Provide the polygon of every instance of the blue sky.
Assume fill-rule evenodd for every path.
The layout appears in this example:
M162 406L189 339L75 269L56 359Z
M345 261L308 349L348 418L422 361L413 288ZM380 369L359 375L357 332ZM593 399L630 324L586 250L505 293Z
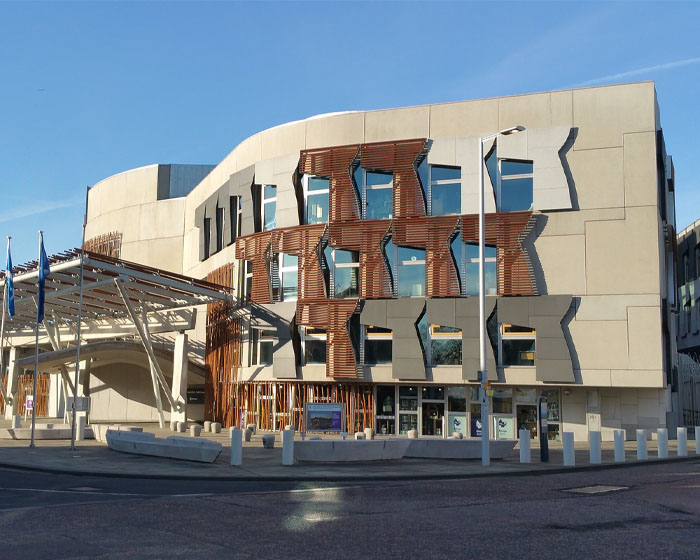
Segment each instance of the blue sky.
M13 235L13 259L17 263L36 258L36 231L43 228L48 253L79 246L86 186L123 170L153 163L217 163L244 138L271 126L325 112L382 108L642 80L655 79L668 151L675 157L678 229L700 217L700 162L698 146L700 85L700 3L508 2L372 2L250 3L234 2L119 2L0 2L0 239Z

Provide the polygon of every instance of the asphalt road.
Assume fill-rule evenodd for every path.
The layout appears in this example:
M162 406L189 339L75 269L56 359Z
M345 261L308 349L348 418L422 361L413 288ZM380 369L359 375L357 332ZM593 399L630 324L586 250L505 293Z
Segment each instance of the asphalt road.
M225 558L464 558L546 558L674 558L700 558L700 460L588 472L486 478L452 481L345 484L198 482L66 476L0 469L0 558ZM620 488L602 493L578 493L571 489L601 485Z

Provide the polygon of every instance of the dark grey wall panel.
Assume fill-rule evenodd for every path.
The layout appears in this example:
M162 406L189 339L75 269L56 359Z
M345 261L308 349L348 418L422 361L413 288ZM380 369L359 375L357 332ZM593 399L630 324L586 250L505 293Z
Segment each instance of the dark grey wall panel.
M397 300L387 300L387 325L392 331L393 344L392 351L392 378L402 380L426 380L426 373L424 356L416 325L425 309L425 298L404 298Z
M462 329L462 373L463 379L471 381L478 381L478 375L480 366L479 315L479 297L455 298L455 325L450 325ZM498 381L498 373L492 346L487 333L486 351L488 380ZM493 296L486 296L485 301L485 320L487 321L493 312L497 298ZM438 324L445 324L438 321Z

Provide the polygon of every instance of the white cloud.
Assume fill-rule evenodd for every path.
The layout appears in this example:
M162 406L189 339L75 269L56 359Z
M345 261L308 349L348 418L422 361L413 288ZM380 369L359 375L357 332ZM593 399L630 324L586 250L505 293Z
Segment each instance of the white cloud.
M653 72L667 70L700 63L700 57L690 58L678 61L665 63L657 65L646 67L601 77L590 80L578 84L574 87L588 86L602 83L606 83L628 78Z
M82 201L74 200L58 201L40 200L29 204L8 209L0 213L0 223L7 222L31 216L40 214L54 210L80 205Z

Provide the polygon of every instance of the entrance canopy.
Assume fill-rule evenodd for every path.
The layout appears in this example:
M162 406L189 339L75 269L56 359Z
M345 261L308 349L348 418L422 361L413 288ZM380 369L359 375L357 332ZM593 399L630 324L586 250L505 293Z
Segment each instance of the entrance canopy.
M85 251L83 263L83 286L82 319L83 323L131 317L134 306L150 312L164 312L204 304L222 302L232 302L231 290L223 286L146 266ZM49 258L51 271L45 285L45 312L47 317L59 319L65 324L77 325L79 308L80 286L80 250L75 249ZM11 321L6 317L5 334L30 334L36 325L38 280L39 275L38 262L31 263L14 268L15 314ZM4 297L6 279L3 272L0 276L0 289Z

